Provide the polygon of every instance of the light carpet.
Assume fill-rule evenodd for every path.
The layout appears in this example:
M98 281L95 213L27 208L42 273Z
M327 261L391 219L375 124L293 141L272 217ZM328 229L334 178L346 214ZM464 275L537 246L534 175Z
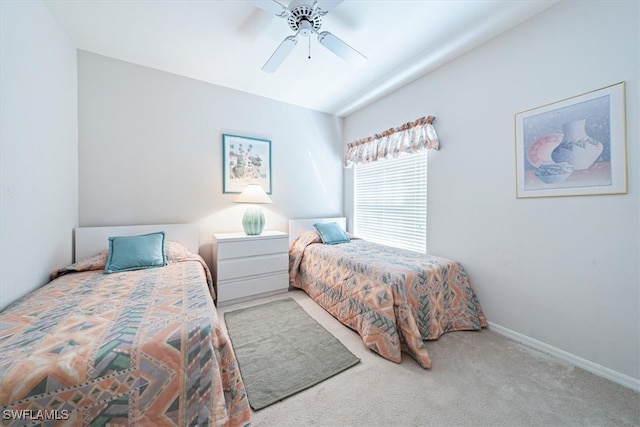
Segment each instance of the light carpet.
M485 329L479 332L454 332L443 335L440 339L426 343L433 364L430 370L421 369L410 356L403 354L402 364L389 362L366 348L357 334L341 324L300 290L219 308L220 313L291 296L317 321L342 342L362 362L331 379L252 414L252 427L325 426L357 427L364 426L511 426L640 426L640 395L634 391Z
M246 389L250 405L255 410L263 408L317 384L357 364L360 360L350 352L332 335L312 318L291 297L225 313L224 317Z

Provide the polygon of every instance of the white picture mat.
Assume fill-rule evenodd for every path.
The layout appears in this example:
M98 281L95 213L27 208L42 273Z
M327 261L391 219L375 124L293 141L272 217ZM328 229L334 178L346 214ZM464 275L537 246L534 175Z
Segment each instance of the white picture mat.
M295 219L289 220L289 247L291 244L298 236L304 232L316 230L315 229L312 224L321 223L328 223L337 222L346 232L346 217L335 217L331 218L323 218L301 219Z
M112 236L129 236L164 231L166 236L165 240L175 241L182 244L194 253L198 254L199 248L199 230L197 224L159 224L157 225L117 226L93 227L81 227L75 228L75 251L74 262L95 255L104 250L108 249L108 238Z
M619 83L549 104L515 114L516 152L516 198L590 195L605 194L627 194L626 142L625 81ZM611 183L607 185L582 185L573 187L562 184L549 184L536 189L526 189L526 179L527 153L525 149L525 138L524 121L533 117L542 115L546 113L553 113L554 120L549 120L550 123L564 117L564 113L586 102L603 97L609 97L609 121L605 123L610 129L610 137L608 142L602 141L608 145L610 152ZM561 128L559 127L553 132L561 132Z

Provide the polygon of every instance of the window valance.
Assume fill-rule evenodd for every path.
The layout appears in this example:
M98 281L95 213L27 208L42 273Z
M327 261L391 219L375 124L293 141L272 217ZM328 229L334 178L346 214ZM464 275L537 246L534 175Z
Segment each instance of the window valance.
M381 159L392 158L396 158L402 154L408 154L431 149L439 149L439 141L435 129L432 124L435 117L431 116L426 116L400 126L348 144L344 160L344 167L349 168L356 164L367 163Z

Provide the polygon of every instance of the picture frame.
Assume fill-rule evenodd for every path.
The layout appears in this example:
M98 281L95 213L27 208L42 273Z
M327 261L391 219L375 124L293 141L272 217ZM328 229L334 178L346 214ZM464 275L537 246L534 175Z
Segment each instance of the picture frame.
M267 194L272 194L271 155L271 140L228 134L223 134L223 194L234 194L241 193L244 188L250 184L259 184Z
M625 99L625 83L621 82L606 87L515 114L516 176L516 198L622 194L627 194Z

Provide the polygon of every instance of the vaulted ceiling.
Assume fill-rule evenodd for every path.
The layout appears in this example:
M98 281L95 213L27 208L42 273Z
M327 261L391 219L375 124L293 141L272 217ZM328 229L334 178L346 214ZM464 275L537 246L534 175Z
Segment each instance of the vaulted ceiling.
M330 32L366 56L367 60L358 64L348 64L318 43L316 37L302 38L275 73L265 73L260 69L284 38L293 34L286 21L245 0L174 1L152 0L96 0L90 1L44 0L48 7L77 48L118 59L344 117L426 73L555 4L556 0L505 1L475 0L368 0L345 0L323 17L321 30ZM317 0L321 8L324 0Z

